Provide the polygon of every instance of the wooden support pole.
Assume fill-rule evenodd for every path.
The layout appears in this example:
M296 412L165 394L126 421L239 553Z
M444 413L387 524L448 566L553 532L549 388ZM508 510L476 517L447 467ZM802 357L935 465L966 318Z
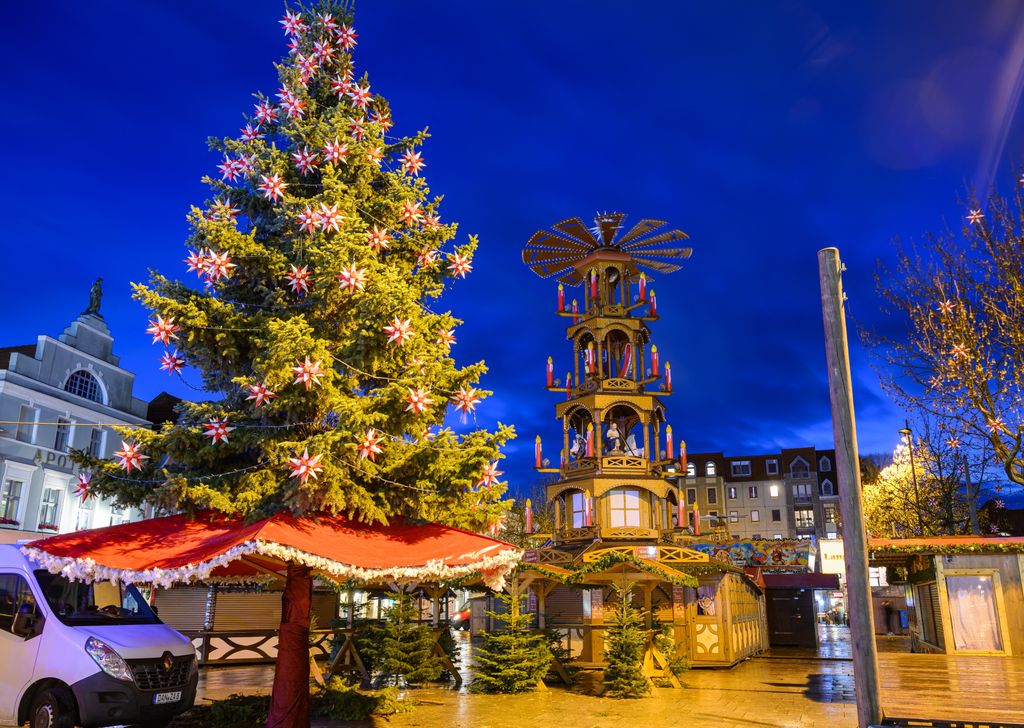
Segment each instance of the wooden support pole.
M880 701L878 668L871 599L866 538L862 505L862 495L847 335L839 253L837 248L825 248L818 252L819 272L829 385L843 533L850 627L859 728L865 728L881 722L883 716Z

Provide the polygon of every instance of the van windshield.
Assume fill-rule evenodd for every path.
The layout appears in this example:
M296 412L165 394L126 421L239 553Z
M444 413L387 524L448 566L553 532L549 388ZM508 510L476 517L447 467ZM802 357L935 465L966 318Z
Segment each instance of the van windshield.
M71 581L62 576L37 569L34 573L51 609L62 623L72 626L85 626L127 624L160 624L159 619L136 588L131 585L121 585L108 581L99 581L91 583Z

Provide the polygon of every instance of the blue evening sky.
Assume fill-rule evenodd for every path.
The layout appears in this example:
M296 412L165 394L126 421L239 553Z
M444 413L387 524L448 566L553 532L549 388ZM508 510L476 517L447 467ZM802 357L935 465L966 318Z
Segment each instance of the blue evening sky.
M669 421L691 449L750 454L796 445L832 446L815 251L836 244L846 263L851 325L887 327L871 280L877 261L892 262L892 240L960 224L959 198L971 186L1008 185L1024 148L1024 130L1017 116L1024 44L1024 6L1014 2L638 2L526 0L517 3L361 0L357 9L357 67L391 103L398 133L429 126L425 174L434 192L446 195L442 215L482 238L473 273L445 298L465 323L458 331L457 356L464 362L485 358L491 369L483 385L496 393L479 409L479 423L514 422L520 433L502 466L517 487L532 481L532 440L539 432L554 460L561 433L552 411L557 397L542 391L545 359L552 354L560 377L571 361L561 319L554 317L555 283L540 281L520 261L521 248L533 231L568 217L615 211L667 220L690 234L694 255L681 272L654 280L662 319L652 329L663 360L672 362L675 392L669 401ZM8 60L0 68L6 112L0 117L7 179L2 192L4 290L0 346L32 342L38 333L56 335L86 304L91 280L105 277L104 311L124 366L137 373L136 395L148 399L165 389L186 398L196 394L158 370L159 350L144 333L147 313L130 299L129 282L145 280L148 266L184 278L185 213L208 197L199 177L214 172L218 157L206 149L206 136L236 134L257 90L275 91L274 61L285 53L280 1L36 2L8 6L1 35ZM861 453L892 451L903 415L882 394L863 348L852 348Z

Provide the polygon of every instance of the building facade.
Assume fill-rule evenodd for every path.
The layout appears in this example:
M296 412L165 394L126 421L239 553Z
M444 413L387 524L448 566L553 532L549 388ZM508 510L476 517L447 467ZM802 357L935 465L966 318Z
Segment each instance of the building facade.
M111 425L148 426L146 402L133 396L134 374L122 368L113 350L113 338L98 310L98 301L71 323L58 338L40 334L35 344L0 348L0 542L5 543L136 520L145 514L108 501L91 498L83 500L75 494L78 469L68 454L73 447L107 459L120 447L120 439Z

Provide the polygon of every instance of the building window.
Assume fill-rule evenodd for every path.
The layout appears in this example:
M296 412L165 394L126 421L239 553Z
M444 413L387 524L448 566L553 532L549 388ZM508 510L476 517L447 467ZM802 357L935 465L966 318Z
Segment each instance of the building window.
M781 522L781 509L771 509L771 518L773 522Z
M729 512L729 521L733 523L737 523L739 519L738 518L738 512L734 510Z
M748 494L749 498L754 499L758 498L758 486L748 486Z
M59 517L60 491L55 488L45 488L43 493L39 519L39 527L48 527L59 526Z
M688 462L686 472L687 477L696 477L696 470L695 463L692 462Z
M707 504L713 504L717 503L717 489L713 487L709 487L707 490Z
M838 510L834 504L827 504L823 506L824 523L838 524Z
M773 535L773 539L778 540L782 540L783 536L781 533L776 533L774 534Z
M111 508L110 524L111 526L130 523L130 514L126 512L125 507L118 505L113 505Z
M82 370L78 370L69 377L64 387L65 391L88 400L102 403L101 392L98 382L89 372Z
M751 475L751 462L746 460L744 461L734 461L730 462L730 470L732 476L747 476Z
M814 528L814 516L813 509L807 508L801 508L794 511L795 514L796 528Z
M766 462L766 470L767 474L772 475L778 475L779 471L778 460L776 459L767 459Z
M769 495L773 498L779 497L779 486L775 484L769 486Z
M737 498L737 487L731 486L727 488L728 499L732 500Z
M76 518L76 530L83 530L91 527L94 498L90 497L81 502L79 506Z
M640 502L639 491L631 489L617 489L609 492L608 496L610 515L610 527L640 527Z
M809 463L801 457L797 457L791 464L790 473L792 477L800 477L805 478L809 477L810 470L809 469Z
M819 472L831 472L831 462L829 458L823 455L819 460L818 467Z
M823 496L831 496L835 495L834 486L831 480L825 479L820 485L820 494Z
M752 510L750 513L750 520L753 522L759 522L760 519L758 510Z
M68 448L70 431L69 421L62 417L58 417L57 421L55 438L54 443L54 449L60 452L66 452Z
M23 487L23 482L11 479L7 479L0 491L0 521L9 525L18 525L19 508Z
M687 503L691 506L696 503L697 499L697 490L694 488L687 488L686 493Z
M584 493L580 492L574 492L570 494L570 503L569 501L572 528L582 528L586 526L586 498Z
M707 477L713 477L717 475L717 471L716 466L714 462L708 461L705 466L705 472Z
M792 487L793 499L798 502L809 501L811 498L810 484L802 483L804 484L794 484Z
M32 443L34 439L33 435L36 421L37 410L29 406L21 405L19 413L19 421L17 425L16 435L16 439L22 442Z
M90 434L89 453L92 457L99 458L103 456L103 439L104 432L100 429L92 429Z

